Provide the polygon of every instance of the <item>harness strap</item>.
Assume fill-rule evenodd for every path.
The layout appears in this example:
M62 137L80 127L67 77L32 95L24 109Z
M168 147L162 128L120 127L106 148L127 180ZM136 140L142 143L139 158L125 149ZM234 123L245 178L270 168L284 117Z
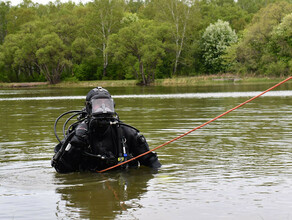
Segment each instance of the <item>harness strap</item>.
M126 143L127 141L125 137L123 134L121 126L120 122L119 124L118 122L115 126L117 132L117 136L118 146L117 145L118 151L118 163L121 163L127 161L128 153L128 147ZM126 165L125 168L129 166L127 165Z

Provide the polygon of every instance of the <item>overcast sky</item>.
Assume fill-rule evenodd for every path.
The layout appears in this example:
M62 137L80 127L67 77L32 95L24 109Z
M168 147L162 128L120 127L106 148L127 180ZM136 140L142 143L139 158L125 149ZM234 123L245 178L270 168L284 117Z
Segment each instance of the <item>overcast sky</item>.
M55 0L33 0L31 1L37 3L42 4L46 4L50 2L50 1L55 2ZM23 1L21 0L9 0L13 6L20 4ZM94 1L92 0L70 0L73 2L77 3L77 4L81 2L84 3L91 1ZM68 0L60 0L62 3L70 1ZM5 3L8 0L4 0ZM1 0L0 1L1 3Z

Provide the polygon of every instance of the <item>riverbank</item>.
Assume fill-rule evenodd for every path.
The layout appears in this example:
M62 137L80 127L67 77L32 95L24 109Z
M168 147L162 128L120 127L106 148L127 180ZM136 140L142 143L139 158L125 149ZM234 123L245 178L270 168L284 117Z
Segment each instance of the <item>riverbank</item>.
M209 75L205 76L180 77L178 77L163 79L158 79L150 86L186 86L207 85L211 85L231 83L242 84L265 83L271 83L278 82L284 79L286 77L257 77L251 76L245 77L241 77L233 75ZM54 87L58 88L75 87L93 87L97 86L108 87L116 87L137 86L137 80L98 80L96 81L64 81L54 85L51 85L46 82L38 82L16 83L0 83L0 88L11 88L34 87Z

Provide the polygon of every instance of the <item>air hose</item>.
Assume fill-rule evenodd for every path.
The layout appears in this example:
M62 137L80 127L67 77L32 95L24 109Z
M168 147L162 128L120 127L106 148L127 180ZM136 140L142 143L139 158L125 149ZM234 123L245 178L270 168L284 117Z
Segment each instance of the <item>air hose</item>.
M65 135L64 128L69 121L70 120L74 117L78 115L80 115L84 113L84 111L80 110L72 110L67 112L66 112L62 114L55 120L54 127L54 132L56 137L59 142L61 142L60 138L58 137L56 129L58 121L64 116L68 114L75 113L73 117L72 116L67 119L63 127L63 134L65 139Z

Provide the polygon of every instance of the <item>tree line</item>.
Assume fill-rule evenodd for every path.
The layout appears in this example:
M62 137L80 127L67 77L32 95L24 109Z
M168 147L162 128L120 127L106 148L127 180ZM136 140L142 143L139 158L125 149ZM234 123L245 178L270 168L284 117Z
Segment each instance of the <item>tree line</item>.
M96 0L83 4L77 4L70 2L62 3L58 0L44 5L25 0L20 5L12 6L9 1L0 1L0 81L6 82L37 81L47 81L52 84L64 80L136 79L143 85L149 84L158 78L167 78L177 76L191 76L205 74L229 73L280 76L288 75L292 69L292 0L285 0L175 0Z

